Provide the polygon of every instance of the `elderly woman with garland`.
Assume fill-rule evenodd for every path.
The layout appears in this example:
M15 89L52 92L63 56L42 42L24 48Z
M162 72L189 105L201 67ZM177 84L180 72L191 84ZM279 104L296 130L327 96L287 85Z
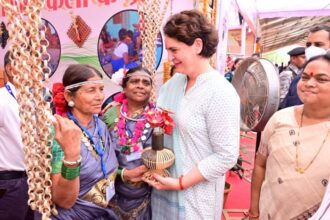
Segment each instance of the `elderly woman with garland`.
M268 122L262 134L260 146L257 155L253 174L252 183L251 204L249 213L250 219L307 219L312 216L319 206L326 188L330 174L330 165L329 161L330 147L330 101L329 97L330 91L330 53L312 58L305 65L297 89L299 97L303 102L303 105L291 107L284 109L275 113ZM326 209L322 206L321 210L315 215L319 216L312 219L330 219L328 218L322 218Z
M115 97L115 102L111 104L111 107L105 112L103 120L109 128L112 140L117 143L115 150L119 164L118 175L115 184L116 194L112 202L111 206L118 215L123 219L147 220L151 218L150 195L152 188L142 181L142 176L148 169L142 164L141 153L143 149L151 145L151 134L152 130L150 125L146 120L146 114L149 110L154 109L154 105L149 100L152 88L152 81L150 72L146 69L141 67L137 67L127 71L126 75L121 70L114 74L112 79L122 85L124 92Z
M118 219L114 212L108 207L108 203L115 193L114 186L114 180L116 176L118 164L114 150L114 144L112 143L106 126L98 117L104 97L104 87L101 73L96 69L88 65L77 64L68 66L63 77L63 83L54 84L53 91L54 101L57 112L55 126L55 138L52 149L53 158L52 161L52 198L58 210L58 215L52 216L52 219L64 219L68 220L85 219Z

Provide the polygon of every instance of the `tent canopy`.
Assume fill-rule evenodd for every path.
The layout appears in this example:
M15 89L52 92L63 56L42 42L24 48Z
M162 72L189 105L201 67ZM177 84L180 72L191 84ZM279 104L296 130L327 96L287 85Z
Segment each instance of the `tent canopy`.
M330 0L278 0L274 1L264 0L255 0L257 13L259 19L265 18L284 17L289 17L312 16L330 16Z
M330 16L324 17L319 17L313 16L311 17L303 17L281 18L265 18L260 20L261 40L263 47L264 52L272 51L286 46L294 44L298 44L302 46L305 46L306 39L310 28L318 24L326 24L326 23L330 24Z
M330 0L278 0L274 1L264 0L235 0L240 11L247 23L257 36L261 37L261 42L263 46L263 52L269 52L293 44L305 45L306 38L309 30L313 25L330 23Z

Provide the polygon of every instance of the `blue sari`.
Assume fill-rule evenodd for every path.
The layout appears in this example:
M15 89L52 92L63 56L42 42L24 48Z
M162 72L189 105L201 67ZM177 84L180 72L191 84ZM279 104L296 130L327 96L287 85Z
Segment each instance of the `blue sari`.
M108 219L113 220L119 219L109 207L103 207L92 202L84 199L91 190L95 184L104 179L104 177L100 163L100 157L87 149L86 145L82 141L81 146L81 156L82 158L80 176L80 189L78 197L73 207L69 209L65 209L57 206L58 214L57 216L51 216L51 219L80 220L86 219L87 220L95 219L100 220ZM106 174L107 178L111 175L116 174L116 172L118 165L114 150L114 143L112 143L106 126L99 118L97 124L100 126L102 133L101 137L104 142L104 163L106 167ZM52 150L53 157L52 164L52 172L53 174L61 172L62 160L64 154L61 148L54 139ZM98 130L93 119L89 125L87 130L93 137L94 142L98 143L99 136L97 130Z
M151 191L151 187L146 184L142 182L138 187L132 184L123 182L119 176L116 180L115 185L116 194L113 201L118 213L123 219L146 220L151 220L151 210L150 201ZM103 120L109 128L111 137L113 142L117 143L115 149L116 155L119 163L119 167L128 169L132 169L137 167L143 164L141 159L131 160L133 161L128 161L126 155L121 153L121 146L117 142L118 138L117 132L113 128L115 124L115 119L118 118L116 107L111 107L105 114ZM142 141L141 139L140 142L144 148L151 146L151 134L152 130L150 127L145 135L147 140ZM132 133L134 132L136 125L136 121L131 120L127 120L126 128Z

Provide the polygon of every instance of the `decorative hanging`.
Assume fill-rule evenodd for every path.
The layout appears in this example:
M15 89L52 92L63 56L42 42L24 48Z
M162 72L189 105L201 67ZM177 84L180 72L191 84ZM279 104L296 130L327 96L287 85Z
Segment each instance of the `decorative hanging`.
M163 83L164 83L170 79L171 77L171 62L169 61L165 61L163 64Z
M211 15L212 23L213 24L215 29L217 29L217 0L212 0L212 6L211 11L212 17ZM213 55L211 58L210 62L213 67L217 66L216 65L216 55Z
M157 36L160 30L161 24L168 7L169 0L167 0L162 4L163 1L159 0L139 0L138 3L139 23L141 28L142 46L142 53L143 55L142 66L147 69L152 73L153 79L155 79L156 63L156 43ZM155 87L155 83L153 83L151 98L152 102L156 99L155 94L156 89Z
M198 0L198 4L197 8L206 16L207 16L207 18L211 20L212 24L216 27L217 13L217 4L218 4L217 0Z
M214 26L216 29L217 27L217 3L218 5L217 0L198 0L198 4L197 9L201 11L211 22ZM216 64L216 55L213 55L210 59L210 63L214 68Z
M84 46L83 45L88 38L91 32L91 28L88 25L79 15L77 16L72 13L74 12L70 12L72 21L71 25L67 32L67 34L72 41L80 48Z
M217 28L217 0L214 0L213 5L213 12L212 19L214 27Z
M19 113L21 121L21 135L24 146L25 160L29 187L28 192L29 198L28 203L32 209L42 214L42 219L50 219L51 214L57 214L56 210L52 200L51 188L52 184L50 170L51 172L51 153L52 137L50 128L52 123L50 117L51 111L43 96L43 80L51 71L48 65L51 56L47 52L48 41L45 36L46 27L42 23L40 12L44 5L44 0L30 0L28 5L21 11L17 3L13 5L13 0L0 0L0 3L4 8L8 21L9 38L11 42L9 50L12 56L10 57L12 68L17 86L17 94L16 98L19 105Z
M203 14L207 16L207 13L208 9L207 11L208 5L207 7L208 1L209 0L203 0L203 7L202 5L203 9L202 7Z

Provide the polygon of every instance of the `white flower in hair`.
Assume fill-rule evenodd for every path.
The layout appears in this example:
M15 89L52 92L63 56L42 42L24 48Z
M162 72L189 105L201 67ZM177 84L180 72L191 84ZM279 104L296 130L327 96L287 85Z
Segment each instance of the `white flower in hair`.
M116 72L112 74L111 79L111 81L117 85L122 86L122 81L125 75L125 69L122 68L120 69Z

